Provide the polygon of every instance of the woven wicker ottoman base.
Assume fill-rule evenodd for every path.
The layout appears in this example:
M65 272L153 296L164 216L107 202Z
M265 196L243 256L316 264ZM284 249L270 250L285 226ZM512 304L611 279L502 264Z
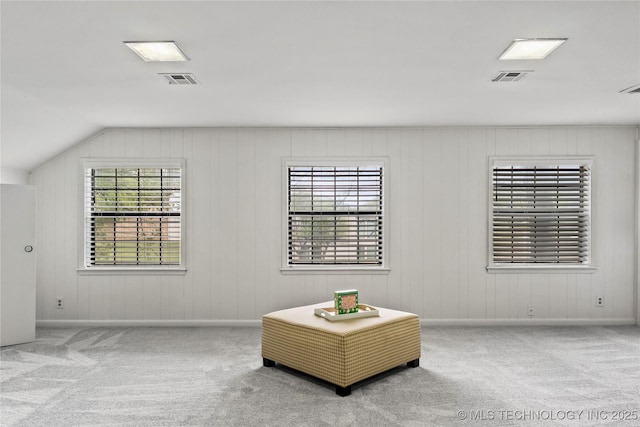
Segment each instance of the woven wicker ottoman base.
M401 311L379 308L379 316L331 322L314 314L314 307L332 307L333 302L319 304L282 310L264 315L262 319L262 349L263 365L268 367L275 366L275 362L332 383L336 386L336 393L342 396L350 395L353 384L406 363L410 367L419 367L420 349L420 328L418 315Z

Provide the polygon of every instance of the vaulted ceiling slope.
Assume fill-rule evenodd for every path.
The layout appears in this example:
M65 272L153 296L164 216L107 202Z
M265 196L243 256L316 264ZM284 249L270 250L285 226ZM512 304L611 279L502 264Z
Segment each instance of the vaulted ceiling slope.
M619 92L640 82L640 1L540 1L350 2L84 1L1 1L2 167L27 171L105 127L280 126L319 127L408 126L636 125L640 123L640 96ZM567 42L545 59L537 61L498 61L498 56L514 38L568 38ZM178 63L145 63L124 45L122 41L175 40L192 60ZM199 85L171 85L158 73L194 73ZM500 71L533 71L517 82L491 82Z

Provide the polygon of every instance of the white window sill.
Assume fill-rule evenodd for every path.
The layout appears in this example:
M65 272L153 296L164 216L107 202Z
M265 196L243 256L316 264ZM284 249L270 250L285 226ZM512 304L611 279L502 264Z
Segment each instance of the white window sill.
M316 274L348 274L346 275L355 274L365 275L369 274L373 275L378 274L390 274L390 268L382 267L358 267L350 266L340 267L330 266L318 267L314 266L310 267L299 267L284 267L280 269L281 273L285 275L291 274L294 275L302 275L307 274L311 275Z
M557 273L592 274L596 272L597 268L593 266L545 265L502 265L498 266L494 265L492 266L487 266L487 272L494 274L507 273L505 274L516 273L544 273L548 274Z
M188 270L184 267L165 268L155 267L93 267L91 268L78 268L76 272L80 275L185 275Z

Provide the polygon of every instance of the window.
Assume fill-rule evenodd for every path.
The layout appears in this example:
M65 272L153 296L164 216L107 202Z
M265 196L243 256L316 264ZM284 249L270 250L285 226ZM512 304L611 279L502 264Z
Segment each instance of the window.
M291 161L286 165L287 201L287 234L286 263L287 267L322 267L381 268L384 263L384 162L349 163L332 161L317 163L297 162Z
M547 159L534 160L526 159L498 160L494 158L492 166L490 232L490 266L529 266L534 267L551 266L590 266L590 204L591 160Z
M128 161L116 162L84 163L84 213L85 222L84 239L84 268L111 268L115 267L144 268L155 267L174 268L183 264L182 225L182 166L180 162L156 162L131 165Z

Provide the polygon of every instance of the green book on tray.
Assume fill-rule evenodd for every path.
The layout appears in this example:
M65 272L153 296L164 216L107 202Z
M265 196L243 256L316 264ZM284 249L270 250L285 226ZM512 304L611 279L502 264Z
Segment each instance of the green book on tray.
M358 290L342 290L340 291L334 291L334 308L338 314L358 313Z

